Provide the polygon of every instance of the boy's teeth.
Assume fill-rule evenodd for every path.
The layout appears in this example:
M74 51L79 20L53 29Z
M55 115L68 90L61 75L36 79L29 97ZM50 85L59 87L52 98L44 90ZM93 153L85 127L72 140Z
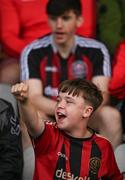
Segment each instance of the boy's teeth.
M58 112L58 115L64 115L60 112Z

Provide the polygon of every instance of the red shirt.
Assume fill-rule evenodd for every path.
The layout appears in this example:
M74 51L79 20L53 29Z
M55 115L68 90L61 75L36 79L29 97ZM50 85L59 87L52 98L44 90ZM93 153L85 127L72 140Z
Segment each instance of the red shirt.
M22 50L27 44L36 39L50 32L50 29L47 22L46 7L48 0L2 0L0 1L1 25L1 37L4 48L6 52L10 55L14 57L19 57L20 54ZM78 33L81 35L88 37L95 37L96 17L96 0L81 0L82 5L83 9L82 15L84 18L84 24L79 28Z
M51 180L74 179L87 180L91 179L96 180L122 180L122 177L117 166L114 155L111 145L108 140L94 133L92 129L89 129L92 133L91 137L87 138L74 138L66 134L62 131L57 128L56 123L55 125L51 123L46 123L45 129L42 135L35 140L35 153L36 161L34 180Z
M109 90L111 94L112 95L117 98L120 99L121 99L125 98L125 40L121 42L120 43L116 51L114 58L113 71L111 80L109 84Z
M85 37L95 38L96 36L96 12L97 6L96 1L98 0L81 0L82 8L82 14L83 18L84 22L83 20L83 24L79 29L78 27L77 34L81 35Z

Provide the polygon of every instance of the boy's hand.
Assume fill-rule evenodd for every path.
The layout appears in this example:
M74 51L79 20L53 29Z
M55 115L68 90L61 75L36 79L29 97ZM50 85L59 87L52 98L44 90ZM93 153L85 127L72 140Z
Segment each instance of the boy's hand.
M27 100L28 96L28 86L22 82L17 84L16 84L12 86L11 91L11 92L16 98L18 100L22 102L25 102Z

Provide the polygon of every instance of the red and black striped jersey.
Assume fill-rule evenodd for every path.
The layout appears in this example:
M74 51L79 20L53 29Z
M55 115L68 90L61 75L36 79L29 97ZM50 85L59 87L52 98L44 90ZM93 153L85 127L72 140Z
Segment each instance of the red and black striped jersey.
M46 123L45 129L42 135L35 140L35 148L36 164L36 168L34 176L34 180L61 180L65 179L68 180L122 180L122 177L117 166L114 155L111 145L108 140L98 135L91 129L89 129L92 133L91 137L87 138L75 138L68 135L63 132L64 131L59 130L56 124Z
M84 78L89 80L93 77L102 75L105 76L110 76L110 59L108 51L104 44L101 43L96 40L87 38L84 38L79 36L75 36L75 45L66 59L62 58L58 52L58 51L54 44L52 35L49 35L41 39L39 39L35 41L25 48L22 54L21 59L21 70L22 80L25 80L31 78L37 78L42 80L44 91L44 95L53 98L57 95L57 90L60 83L64 80L69 79L80 78Z

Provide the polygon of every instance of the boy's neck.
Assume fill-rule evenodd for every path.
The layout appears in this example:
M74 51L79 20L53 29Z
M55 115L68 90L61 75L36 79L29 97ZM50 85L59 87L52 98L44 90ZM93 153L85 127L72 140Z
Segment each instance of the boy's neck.
M87 128L86 128L81 131L72 132L71 134L71 132L67 132L65 131L66 134L72 137L77 138L90 138L92 136L92 132Z
M74 51L75 45L75 37L74 37L71 39L66 43L62 44L58 44L54 43L55 46L61 57L65 59L66 58L68 57L70 53Z
M68 55L71 53L71 49L73 48L68 47L64 47L60 46L59 48L58 46L58 51L61 57L65 59L70 56Z

